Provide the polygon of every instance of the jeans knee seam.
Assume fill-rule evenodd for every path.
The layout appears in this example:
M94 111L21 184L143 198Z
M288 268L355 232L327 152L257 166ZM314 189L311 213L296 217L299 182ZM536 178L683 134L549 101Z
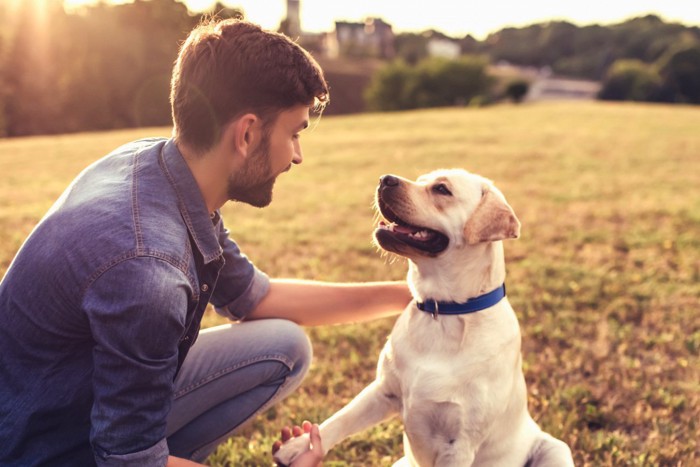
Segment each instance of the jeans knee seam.
M285 377L282 383L276 388L274 392L265 403L260 406L248 419L252 418L256 414L263 412L269 408L276 395L286 387L289 383L290 379L289 377ZM209 445L211 443L206 443L201 446L192 452L192 458L197 458L203 448ZM239 425L238 425L230 430L219 437L214 439L221 439L227 436L232 433L237 429ZM291 365L284 364L291 370ZM261 359L255 359L258 361Z
M291 371L293 367L293 362L283 354L268 354L249 359L231 366L222 369L198 381L193 383L187 387L181 389L173 394L173 400L184 396L205 384L207 384L231 372L247 366L267 360L272 360L277 361L285 365Z

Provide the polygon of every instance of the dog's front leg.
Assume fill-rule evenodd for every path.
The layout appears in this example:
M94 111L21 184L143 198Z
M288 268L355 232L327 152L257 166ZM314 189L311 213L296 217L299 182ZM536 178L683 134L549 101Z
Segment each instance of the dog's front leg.
M401 407L400 396L389 390L386 384L382 384L382 381L375 380L343 408L333 415L320 426L322 442L326 452L350 435L357 433L377 424L398 413Z

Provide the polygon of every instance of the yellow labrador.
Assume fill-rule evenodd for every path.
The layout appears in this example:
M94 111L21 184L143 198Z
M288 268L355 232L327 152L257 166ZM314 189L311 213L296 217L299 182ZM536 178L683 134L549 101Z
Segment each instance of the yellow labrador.
M409 259L408 283L415 299L399 317L380 356L376 379L353 400L321 425L322 446L327 451L346 437L372 426L398 413L404 421L404 457L394 465L429 466L573 466L571 451L565 443L542 431L530 416L527 407L526 385L521 366L521 336L517 318L505 294L505 270L502 240L519 237L520 224L501 192L487 179L463 170L438 170L421 177L415 182L391 175L382 176L375 202L384 219L375 232L375 241L385 250ZM285 444L275 455L276 461L287 464L308 448L308 439L297 439Z

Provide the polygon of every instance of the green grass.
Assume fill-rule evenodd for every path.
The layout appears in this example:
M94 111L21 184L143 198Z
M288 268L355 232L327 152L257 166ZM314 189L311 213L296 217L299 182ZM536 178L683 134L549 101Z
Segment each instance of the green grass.
M263 211L235 203L223 209L227 224L244 251L264 270L273 276L345 281L399 279L405 275L405 263L384 259L371 243L373 193L379 176L389 172L411 178L438 167L463 167L493 179L507 197L523 224L521 240L506 242L509 297L521 321L525 372L529 387L529 409L543 428L571 444L577 465L697 465L700 460L700 132L700 107L591 103L560 103L471 109L449 109L325 118L303 135L305 163L279 178L273 204ZM301 390L260 417L242 435L230 440L209 459L213 466L270 465L269 448L281 426L306 419L320 421L345 404L372 379L378 353L393 323L391 319L363 324L308 329L314 345L315 362ZM5 270L26 235L71 179L90 162L124 142L141 136L169 135L169 128L0 141L0 274ZM326 466L388 465L401 455L401 423L396 420L349 439L329 454ZM220 324L221 319L208 312L204 325Z

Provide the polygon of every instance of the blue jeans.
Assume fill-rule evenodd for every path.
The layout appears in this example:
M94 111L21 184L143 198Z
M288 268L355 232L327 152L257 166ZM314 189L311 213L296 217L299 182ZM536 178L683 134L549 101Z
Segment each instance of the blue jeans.
M202 462L214 451L218 444L224 441L252 417L284 398L299 386L309 367L312 353L310 342L301 328L288 320L268 319L220 326L203 330L188 355L175 381L175 390L166 430L167 441L171 455Z

